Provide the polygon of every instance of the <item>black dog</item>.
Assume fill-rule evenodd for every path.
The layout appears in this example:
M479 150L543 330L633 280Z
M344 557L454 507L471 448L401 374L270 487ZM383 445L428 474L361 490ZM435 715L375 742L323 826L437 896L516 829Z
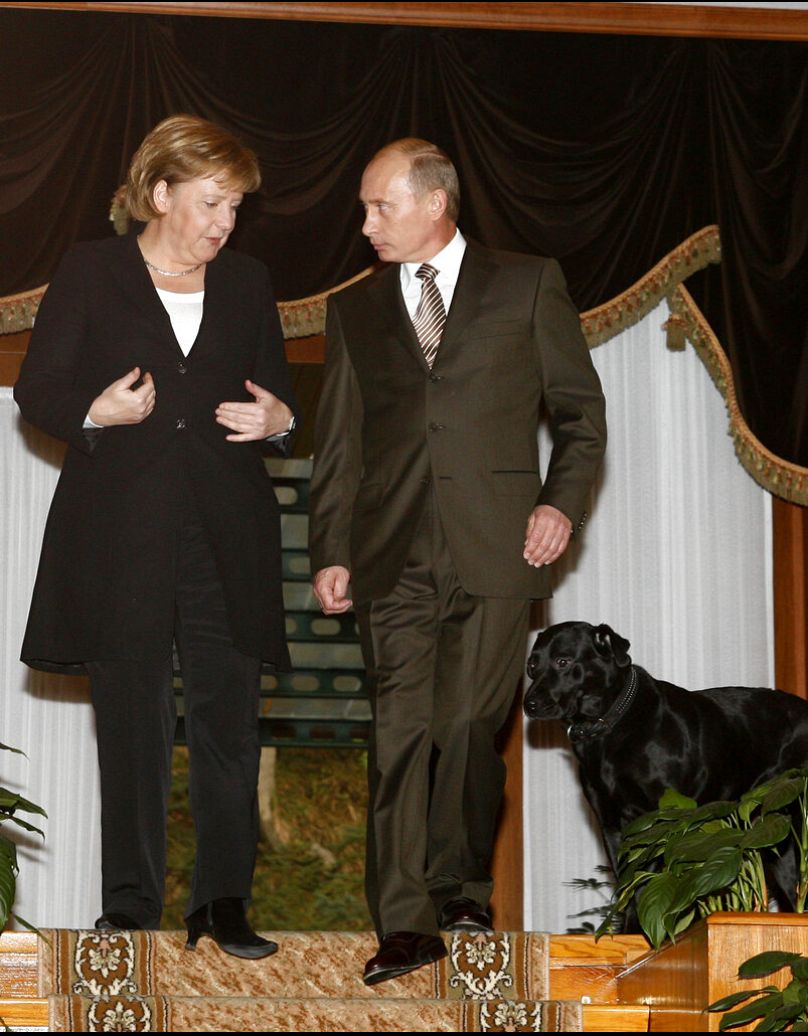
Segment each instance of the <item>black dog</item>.
M630 661L629 642L603 624L596 627L584 622L569 622L549 627L537 637L526 668L532 681L524 702L525 713L531 718L563 720L579 765L583 791L600 824L611 865L616 869L622 827L641 814L657 808L659 797L669 786L701 803L738 798L750 788L790 768L808 765L808 703L782 691L761 688L723 687L692 692L656 679ZM795 861L787 854L775 860L769 884L782 909L792 909L796 880Z

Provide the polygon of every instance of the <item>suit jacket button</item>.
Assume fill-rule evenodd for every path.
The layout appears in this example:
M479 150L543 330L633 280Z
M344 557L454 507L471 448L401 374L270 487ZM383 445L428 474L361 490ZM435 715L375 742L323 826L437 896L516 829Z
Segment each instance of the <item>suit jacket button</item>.
M180 374L185 374L187 371L187 366L182 361L177 365L177 369Z
M429 378L430 382L436 383L443 380L443 376L438 375L430 372Z
M428 427L430 431L435 432L442 430L446 427L441 424L434 422L430 422Z
M178 430L185 430L187 426L185 418L182 417L177 420L175 428Z

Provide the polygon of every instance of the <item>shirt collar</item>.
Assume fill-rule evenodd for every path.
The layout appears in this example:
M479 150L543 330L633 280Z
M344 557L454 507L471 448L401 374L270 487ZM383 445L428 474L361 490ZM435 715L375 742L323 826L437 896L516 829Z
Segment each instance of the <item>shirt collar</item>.
M451 241L432 258L427 261L439 271L435 281L440 285L446 283L455 285L459 275L460 268L466 247L466 240L457 228L455 234ZM401 264L401 278L402 290L406 293L412 284L416 272L422 264L421 262ZM417 285L420 291L420 280Z

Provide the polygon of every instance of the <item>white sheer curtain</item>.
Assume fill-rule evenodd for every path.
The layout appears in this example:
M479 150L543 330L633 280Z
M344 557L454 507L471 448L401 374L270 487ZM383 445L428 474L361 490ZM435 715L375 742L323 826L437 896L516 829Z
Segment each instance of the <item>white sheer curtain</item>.
M100 912L100 801L93 717L86 680L31 672L18 660L39 554L45 520L61 465L62 449L58 443L26 426L20 419L9 388L0 388L0 440L4 461L0 478L0 673L0 742L24 750L28 759L0 751L0 783L43 806L50 816L41 823L47 837L21 834L9 823L2 830L17 841L20 872L15 912L38 926L70 927L89 926Z
M636 326L592 352L606 394L609 440L605 467L581 545L571 552L553 598L538 612L541 626L572 619L607 624L631 641L631 657L652 674L691 689L730 684L773 686L773 640L770 499L735 459L724 403L690 344L684 353L668 351L662 327L669 313L663 303ZM578 785L574 758L558 724L527 724L524 751L525 881L525 924L528 929L562 932L576 923L568 915L598 904L597 894L574 891L563 883L594 876L596 865L604 860L600 839Z

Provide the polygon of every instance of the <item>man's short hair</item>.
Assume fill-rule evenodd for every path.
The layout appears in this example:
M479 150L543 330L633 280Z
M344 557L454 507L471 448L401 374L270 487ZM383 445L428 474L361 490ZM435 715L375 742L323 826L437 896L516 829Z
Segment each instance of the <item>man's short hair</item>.
M415 196L419 197L431 190L442 189L447 195L447 216L454 224L458 220L460 201L460 189L456 169L446 153L436 145L418 138L403 138L389 144L379 151L374 158L378 158L390 152L396 152L407 156L411 162L408 178L410 188Z

